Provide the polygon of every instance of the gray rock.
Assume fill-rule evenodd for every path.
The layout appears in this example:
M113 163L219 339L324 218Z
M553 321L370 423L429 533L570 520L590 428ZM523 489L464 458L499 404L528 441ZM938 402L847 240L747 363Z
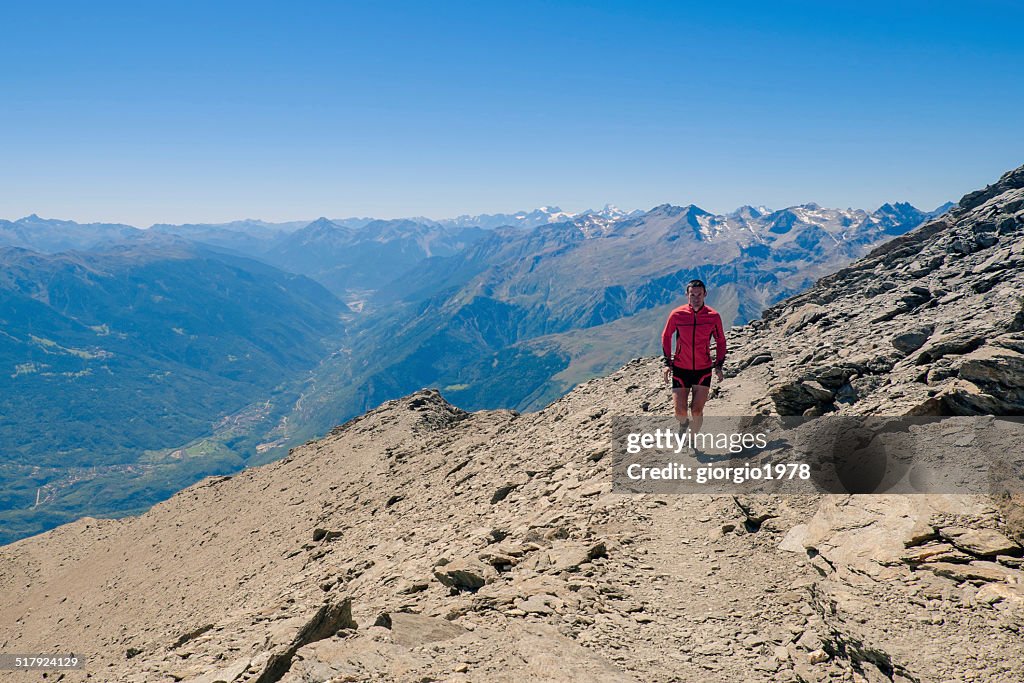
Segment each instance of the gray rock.
M1019 585L1014 585L999 583L990 583L981 587L976 593L974 598L976 602L984 605L992 605L998 603L1006 603L1016 608L1024 607L1024 589Z
M1018 570L1008 568L993 562L974 561L968 564L957 564L941 562L924 564L922 567L929 569L937 575L952 579L958 582L968 581L991 582L1017 581L1023 574Z
M946 415L987 415L1004 414L1007 403L987 393L971 382L961 379L957 379L947 384L938 397Z
M542 595L534 595L525 600L518 600L514 603L516 608L528 614L532 613L545 615L552 614L554 611L549 603L554 599L550 596Z
M769 396L774 405L778 415L802 415L806 410L818 407L818 402L799 380L779 383L769 388Z
M1024 355L1012 349L989 346L983 346L965 356L959 368L959 376L975 384L1002 403L1002 409L996 412L1003 414L1020 414L1024 409Z
M945 527L938 530L940 536L956 547L964 551L979 556L1014 555L1021 554L1022 547L994 529L975 529L963 527Z
M806 304L793 312L787 318L784 327L782 331L784 335L792 334L821 319L826 313L825 309L815 304Z
M226 666L202 675L198 677L189 679L188 683L232 683L237 680L242 676L252 663L252 659L247 656L235 660L230 664Z
M396 644L409 649L425 644L453 639L468 632L465 628L444 619L417 614L400 612L390 613L392 639Z
M949 562L966 563L974 559L973 555L958 551L949 543L933 543L923 546L916 547L900 556L901 561L912 566L928 562Z
M403 595L415 594L427 590L429 587L429 582L422 580L406 580L401 582L396 590L396 594Z
M487 583L482 568L475 565L460 563L452 563L444 566L440 571L435 571L434 575L443 585L461 590L475 591L483 587Z
M999 239L994 233L988 232L975 235L975 241L980 248L988 248L998 243Z
M819 382L808 380L801 383L803 390L811 396L818 404L833 402L834 394L823 386Z
M758 352L738 362L736 370L737 372L747 368L752 367L771 361L773 358L771 352Z
M1012 568L1020 569L1024 564L1024 558L1013 556L1001 555L997 555L995 559L999 563Z
M551 570L557 572L566 571L573 572L578 570L581 565L599 557L605 557L608 553L604 542L587 543L570 542L553 547L548 553Z
M931 335L935 326L930 324L917 326L894 337L891 340L892 345L903 354L909 354L920 348L928 339Z
M923 346L918 351L915 362L919 365L931 363L945 355L969 353L982 345L990 334L986 331L971 329L955 329L950 331L934 336Z

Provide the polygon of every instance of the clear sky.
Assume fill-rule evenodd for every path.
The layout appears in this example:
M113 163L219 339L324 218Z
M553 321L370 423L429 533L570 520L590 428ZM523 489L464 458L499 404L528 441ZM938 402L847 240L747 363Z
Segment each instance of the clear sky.
M874 208L886 201L906 200L926 210L986 184L1024 161L1024 4L1016 0L961 2L534 2L135 2L2 3L0 12L0 219L32 214L81 221L118 221L144 226L157 222L214 222L249 217L276 221L332 216L446 216L558 205L569 211L613 203L632 210L669 202L724 212L746 203L778 207L812 201L831 207Z

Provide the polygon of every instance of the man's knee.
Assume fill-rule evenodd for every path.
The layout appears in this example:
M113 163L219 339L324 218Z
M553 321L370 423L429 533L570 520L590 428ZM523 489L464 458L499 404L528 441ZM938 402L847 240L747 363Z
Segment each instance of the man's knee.
M695 405L691 407L691 411L694 416L703 416L703 406L697 406Z

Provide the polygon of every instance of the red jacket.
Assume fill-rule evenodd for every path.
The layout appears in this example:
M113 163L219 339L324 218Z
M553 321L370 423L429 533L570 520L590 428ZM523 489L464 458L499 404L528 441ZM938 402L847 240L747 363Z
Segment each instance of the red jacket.
M662 334L662 345L666 364L672 364L682 369L699 370L723 366L726 354L726 340L720 314L706 305L696 312L687 304L673 310L669 316ZM713 335L716 341L716 356L713 362L710 353L710 340ZM677 335L675 353L672 352L672 335Z

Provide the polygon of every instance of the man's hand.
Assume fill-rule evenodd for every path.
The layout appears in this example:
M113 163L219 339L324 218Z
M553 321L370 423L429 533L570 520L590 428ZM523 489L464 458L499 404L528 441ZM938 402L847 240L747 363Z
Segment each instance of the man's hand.
M671 382L672 373L671 368L666 366L663 370L663 380L666 384Z
M722 367L719 367L715 368L716 379L721 383L724 379L724 374L721 368Z

